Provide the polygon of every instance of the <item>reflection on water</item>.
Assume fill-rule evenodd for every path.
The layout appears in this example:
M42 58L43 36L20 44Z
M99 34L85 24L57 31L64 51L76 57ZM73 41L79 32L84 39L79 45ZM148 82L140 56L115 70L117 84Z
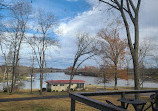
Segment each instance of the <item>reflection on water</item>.
M50 73L44 74L44 81L51 80L65 80L69 79L69 75L66 75L66 74L62 72L57 72L59 73ZM97 83L98 78L97 77L85 76L81 76L78 75L74 76L74 79L80 79L86 81L86 83L84 84L89 85L87 84L96 85L103 85L102 83L100 84ZM127 86L129 87L133 87L134 85L134 81L131 79L128 80L118 79L118 86L122 86L127 87ZM35 89L39 89L40 87L40 79L39 81L40 76L38 72L35 76L35 78L33 82L33 88ZM158 83L150 82L144 82L144 87L153 88L158 88ZM30 89L30 83L31 85L30 81L24 81L25 86L22 88L26 89ZM110 86L108 87L114 86L114 80L110 80L112 81L109 81L109 83L106 83L106 86ZM46 87L46 83L45 84L44 82L43 87Z
M44 74L44 82L46 81L49 80L69 80L70 76L65 74L66 73L60 72L58 73L50 73ZM86 81L85 85L86 84L98 85L96 82L97 78L96 80L96 77L84 76L74 76L74 79L80 79ZM38 88L38 90L40 86L39 82L40 84L40 74L38 73L34 76L35 78L33 82L33 88L36 89ZM22 88L26 89L29 89L30 87L31 82L29 81L24 81L25 85L26 86ZM46 83L43 84L43 87L46 87Z
M62 72L57 72L59 73L50 73L44 74L44 80L43 87L46 87L46 85L45 81L50 80L67 80L69 79L69 75L66 75L66 74ZM77 75L73 77L75 78L73 79L78 79L86 81L85 84L88 85L88 84L95 85L103 85L103 83L98 84L97 82L98 78L97 77L85 76L81 76ZM135 86L134 85L134 81L131 79L128 80L118 79L118 86L131 87ZM39 89L40 87L40 82L39 77L40 79L40 75L39 73L35 74L34 78L35 77L34 81L33 79L33 89ZM144 87L153 88L158 88L158 83L150 82L144 82ZM22 88L25 89L30 89L31 82L29 81L23 81L23 85ZM108 87L114 86L114 80L112 80L107 83L106 84L107 88ZM2 83L0 86L1 87L0 89L2 89Z

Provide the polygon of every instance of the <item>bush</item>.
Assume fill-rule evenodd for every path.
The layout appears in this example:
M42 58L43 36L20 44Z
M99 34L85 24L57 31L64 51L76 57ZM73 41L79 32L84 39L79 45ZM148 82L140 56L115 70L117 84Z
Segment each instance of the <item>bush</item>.
M47 92L51 92L51 89L47 89Z
M42 92L46 92L46 88L42 88Z
M3 90L3 92L7 92L7 87L4 87Z

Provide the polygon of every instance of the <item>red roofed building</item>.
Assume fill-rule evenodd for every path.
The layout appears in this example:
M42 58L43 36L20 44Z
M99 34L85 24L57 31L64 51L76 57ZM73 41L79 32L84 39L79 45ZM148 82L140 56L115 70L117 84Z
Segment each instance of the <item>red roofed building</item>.
M50 80L46 81L47 85L46 84L47 91L67 91L70 81L71 80ZM85 83L84 85L85 81L81 80L72 80L71 89L72 90L81 90L85 88Z

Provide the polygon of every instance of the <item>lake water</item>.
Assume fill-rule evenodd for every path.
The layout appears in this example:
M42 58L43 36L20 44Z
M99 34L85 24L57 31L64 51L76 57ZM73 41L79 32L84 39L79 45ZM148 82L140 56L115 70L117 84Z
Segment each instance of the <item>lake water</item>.
M70 76L65 74L66 73L60 72L56 73L50 73L44 74L44 81L51 80L68 80ZM85 76L81 76L77 75L73 77L75 78L73 79L78 79L86 81L85 84L88 85L88 84L95 85L103 85L102 83L100 84L97 83L98 78L97 77ZM131 79L128 80L118 79L118 86L122 86L127 87L127 86L129 87L133 87L134 85L134 81ZM33 89L39 89L40 87L40 79L39 81L40 76L38 72L34 77L35 77L34 81L33 82ZM144 82L144 87L151 88L158 88L158 83L150 82ZM30 89L30 81L23 81L24 85L23 88L26 89ZM114 80L109 81L107 84L106 82L106 86L110 87L113 86L114 86ZM46 83L45 84L44 82L43 87L46 87Z

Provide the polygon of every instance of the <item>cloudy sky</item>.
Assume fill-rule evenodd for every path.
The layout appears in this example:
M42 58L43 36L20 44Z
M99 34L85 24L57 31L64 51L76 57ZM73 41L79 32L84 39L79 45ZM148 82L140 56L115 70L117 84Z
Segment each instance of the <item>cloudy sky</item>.
M58 19L58 26L56 29L61 33L56 33L56 36L58 36L60 44L61 44L61 48L54 51L53 49L49 49L48 53L47 54L47 66L50 67L61 68L65 68L72 65L73 60L75 53L76 47L75 40L75 35L76 31L87 32L94 36L101 28L106 28L108 23L110 22L117 17L119 18L119 14L117 12L111 13L106 11L107 7L105 4L98 2L98 0L26 0L32 2L33 7L34 9L38 9L39 8L49 12L53 12L54 14ZM153 41L158 42L158 10L157 3L158 5L158 0L143 0L142 2L140 14L140 40L143 41L145 37L146 38L151 38ZM93 65L97 66L98 64L93 60L89 60L82 65ZM126 35L123 29L120 33L121 33L121 38L126 38ZM27 64L25 59L21 61L25 64ZM27 50L22 50L24 52ZM27 48L23 47L23 49Z

